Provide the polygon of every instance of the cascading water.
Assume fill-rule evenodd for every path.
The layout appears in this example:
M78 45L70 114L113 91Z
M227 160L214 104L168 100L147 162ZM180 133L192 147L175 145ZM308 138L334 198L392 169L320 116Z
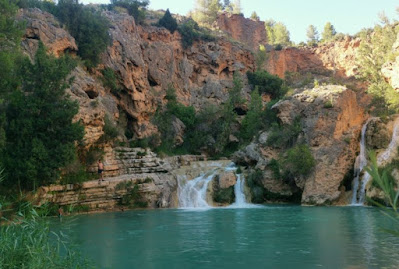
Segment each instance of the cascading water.
M359 180L360 174L364 168L367 164L366 150L365 139L365 135L367 128L368 123L369 123L372 118L371 118L367 120L367 121L363 126L361 131L360 152L356 159L354 167L354 171L355 175L353 183L353 194L351 204L354 205L358 204L358 197L357 197L359 185Z
M210 166L210 171L207 173L195 178L192 180L187 180L187 176L178 176L178 186L179 206L182 208L211 208L207 201L207 194L208 186L213 177L219 172L226 171L236 171L237 167L232 162L228 165L223 167L212 163ZM244 191L244 177L240 174L236 174L237 178L236 183L234 187L235 198L235 202L228 207L230 208L242 208L252 206L252 205L246 202Z
M397 149L399 144L399 116L395 121L392 136L392 138L388 147L383 153L379 154L378 158L377 159L377 164L379 165L386 164L386 162L392 158L397 153ZM363 177L358 199L357 204L361 204L360 205L364 204L365 198L366 187L371 177L367 172L365 172Z
M180 207L185 208L206 208L210 207L206 200L206 193L208 186L209 182L211 181L215 174L213 173L209 175L202 175L192 180L185 181L187 180L184 178L178 178L179 190L179 203Z

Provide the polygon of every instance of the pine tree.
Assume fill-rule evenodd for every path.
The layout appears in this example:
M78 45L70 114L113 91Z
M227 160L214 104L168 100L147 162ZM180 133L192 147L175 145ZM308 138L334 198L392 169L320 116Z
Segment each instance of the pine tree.
M241 127L240 134L241 138L245 141L250 141L256 133L260 130L262 125L262 121L258 120L261 118L262 110L262 100L260 95L259 94L258 89L255 89L251 94L251 102L250 102L248 111L245 117L242 122Z
M274 20L270 19L266 21L265 22L265 27L267 38L268 43L270 44L274 44L275 40L275 38L273 28L276 23Z
M287 46L291 44L290 38L290 34L288 30L284 24L280 22L279 22L274 25L273 30L275 39L274 42L276 44L285 45Z
M333 25L329 22L328 21L324 27L324 30L322 34L322 40L323 42L327 42L332 40L336 34L336 31Z
M159 20L158 25L164 27L170 31L171 33L175 33L173 32L178 29L176 28L178 27L176 19L173 18L169 10L170 9L167 9L163 17Z
M319 40L319 34L315 26L310 24L307 30L307 34L308 42L309 45L317 44L317 43Z
M218 12L222 10L222 5L221 5L219 0L196 0L196 6L195 10L193 14L193 18L195 21L201 25L204 25L209 27L216 21Z
M258 21L260 20L260 18L255 11L253 11L250 17L252 19Z

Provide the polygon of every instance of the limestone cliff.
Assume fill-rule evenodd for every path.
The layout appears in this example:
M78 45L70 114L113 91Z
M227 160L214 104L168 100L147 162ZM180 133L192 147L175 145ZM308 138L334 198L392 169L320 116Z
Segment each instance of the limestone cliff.
M295 118L300 117L301 121L302 131L300 135L309 147L316 162L313 172L309 176L296 178L294 186L275 179L268 165L273 158L278 159L282 149L268 147L266 143L268 132L263 134L255 141L244 149L235 154L235 161L244 165L250 164L263 171L262 184L267 191L282 197L288 198L296 193L302 193L301 200L303 204L332 204L337 203L341 195L343 196L347 190L343 187L345 175L351 170L358 148L358 138L363 123L367 116L364 110L364 100L359 100L355 93L342 86L330 85L303 91L295 94L290 98L279 102L272 108L277 111L279 120L286 124L292 124Z
M357 48L360 46L360 39L356 38L345 37L343 40L319 45L316 47L304 47L296 48L292 47L279 50L271 50L266 63L266 69L271 73L283 78L287 72L296 72L303 73L307 72L322 73L328 74L330 76L344 77L345 78L354 76L357 70L356 59Z

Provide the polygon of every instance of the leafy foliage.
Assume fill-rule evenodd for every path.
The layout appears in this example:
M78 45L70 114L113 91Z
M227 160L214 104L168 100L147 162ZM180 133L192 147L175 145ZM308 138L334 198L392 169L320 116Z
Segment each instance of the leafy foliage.
M248 71L247 74L249 84L255 89L256 88L258 89L260 94L263 93L269 94L273 100L274 99L281 98L285 94L287 90L283 85L283 80L278 77L279 76L273 75L272 75L266 71L262 70L259 71L251 72Z
M102 72L103 75L102 80L104 87L108 88L110 89L112 93L117 94L121 91L120 86L119 86L117 77L113 69L106 67L108 68L103 69Z
M148 206L148 202L145 199L140 192L140 189L138 184L133 184L131 180L130 182L126 183L127 182L122 182L120 183L115 187L117 190L124 189L127 191L121 198L119 202L120 205L123 205L128 206L132 208L144 208Z
M54 182L58 177L58 169L73 161L75 153L75 142L83 137L83 127L78 123L72 123L72 119L78 111L78 104L66 98L65 91L69 84L66 78L75 65L74 61L67 57L57 59L46 54L45 48L40 44L33 65L28 58L21 65L19 74L22 82L21 89L12 93L6 110L7 124L5 129L7 141L4 154L4 162L8 175L6 183L11 184L18 182L19 186L34 189L37 184L46 184Z
M176 19L173 18L169 10L170 9L167 9L163 17L159 20L158 25L164 27L170 31L172 33L174 33L177 29L178 25Z
M213 201L224 204L230 204L234 202L235 197L234 190L234 186L230 186L230 187L224 189L220 188L219 183L218 184L219 179L218 176L214 179L213 180Z
M295 146L287 151L285 156L283 160L284 170L284 177L287 178L298 176L305 176L309 174L312 170L315 165L315 161L309 148L306 144L301 144Z

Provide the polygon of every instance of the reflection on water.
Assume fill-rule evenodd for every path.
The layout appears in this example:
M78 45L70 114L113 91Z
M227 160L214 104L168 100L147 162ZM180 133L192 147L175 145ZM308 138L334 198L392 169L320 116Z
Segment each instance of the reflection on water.
M90 257L102 268L244 268L322 268L399 268L399 239L382 232L380 228L390 225L380 212L373 208L353 207L331 207L270 206L244 209L213 209L197 211L181 210L148 210L80 216L71 225L66 222L53 224L55 229L64 229L68 226L72 235L76 238L83 252Z

